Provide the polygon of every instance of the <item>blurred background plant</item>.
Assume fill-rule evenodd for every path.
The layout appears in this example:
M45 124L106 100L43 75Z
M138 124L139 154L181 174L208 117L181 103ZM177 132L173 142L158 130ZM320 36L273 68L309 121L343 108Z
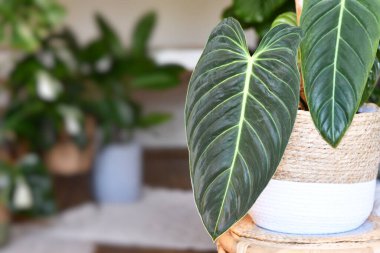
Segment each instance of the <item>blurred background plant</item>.
M240 22L244 29L255 29L259 39L260 40L263 36L270 28L272 24L276 17L282 13L289 11L295 11L295 7L294 0L232 0L232 5L224 10L223 17L234 17Z
M134 93L139 90L158 91L174 87L179 84L183 67L173 64L163 65L157 64L150 54L148 46L157 18L153 12L147 14L138 21L134 30L130 47L126 48L116 32L106 19L99 14L94 18L100 35L85 45L78 43L75 34L69 28L55 29L60 25L65 13L61 5L51 0L17 0L15 1L1 1L0 10L0 40L4 47L15 49L18 55L10 72L1 86L1 94L6 102L1 106L0 137L0 159L4 162L0 167L6 167L12 176L12 187L9 195L11 211L16 215L29 216L38 216L52 214L56 209L54 201L51 178L48 172L69 175L89 170L93 164L98 147L111 143L126 143L132 140L137 129L146 129L170 120L170 114L161 112L145 114L142 105L134 99ZM100 129L100 139L97 133Z
M148 13L138 21L133 33L129 48L124 48L121 40L105 18L98 14L95 19L100 36L85 46L79 55L86 84L91 87L91 93L87 93L85 100L87 112L94 116L101 124L104 142L122 142L131 140L136 129L151 127L165 122L170 119L170 115L166 113L156 112L147 115L143 114L142 106L134 100L133 94L140 89L158 91L175 87L180 83L180 75L184 70L182 66L174 64L158 65L150 55L148 46L156 21L156 13Z
M380 106L380 88L378 87L376 87L370 99L371 99L372 102L378 104L376 105Z
M47 37L56 26L60 24L65 14L64 8L55 0L14 0L10 1L6 0L0 0L0 39L1 45L15 49L25 51L34 51L38 49L42 40Z
M14 177L12 191L11 193L13 197L10 206L13 214L22 217L41 217L55 213L56 209L52 188L52 181L48 172L45 166L37 155L29 154L22 159L19 163L12 168Z
M87 44L79 54L85 84L88 89L84 98L84 106L86 113L95 118L101 131L101 137L104 147L98 152L95 165L94 188L96 199L100 202L128 202L136 200L140 195L142 180L142 153L140 145L136 143L134 136L137 129L146 129L170 120L170 114L159 112L144 113L142 105L134 99L134 94L140 90L159 91L175 87L180 84L180 77L184 70L182 66L175 64L160 65L151 57L148 47L149 41L156 23L156 14L152 12L146 14L139 20L134 28L129 48L124 48L119 37L105 18L98 14L95 19L100 35L99 37ZM128 170L124 169L128 163Z
M2 174L1 179L10 182L9 187L2 195L2 206L11 209L13 213L24 212L29 215L38 215L50 214L55 210L51 195L51 182L46 170L38 170L36 166L27 165L23 161L28 152L36 152L35 147L29 145L28 138L38 139L38 133L42 131L34 126L33 117L44 104L32 99L28 101L29 96L34 90L28 82L22 83L24 77L16 78L15 73L20 73L18 59L26 54L33 54L41 48L44 41L63 20L65 13L64 9L57 1L33 0L17 0L15 1L0 1L0 44L3 52L8 52L7 63L1 63L2 74L5 78L0 85L0 97L1 102L0 109L0 154ZM28 206L20 206L12 200L20 200L19 196L24 197ZM17 111L23 104L30 109L22 111ZM28 118L32 120L22 122L21 118ZM31 74L33 70L29 69L25 75ZM29 64L29 68L33 68L32 64Z

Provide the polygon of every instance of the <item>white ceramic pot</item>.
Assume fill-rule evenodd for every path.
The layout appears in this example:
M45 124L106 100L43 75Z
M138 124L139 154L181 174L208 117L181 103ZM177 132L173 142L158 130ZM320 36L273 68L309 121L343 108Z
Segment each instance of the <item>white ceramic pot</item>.
M307 183L278 180L271 180L250 211L250 214L258 226L271 230L285 233L302 234L322 234L343 232L355 229L364 223L370 214L373 208L376 180L361 183L349 184L337 184Z
M113 144L106 147L99 153L95 161L94 178L94 192L96 200L101 203L129 203L137 200L141 196L142 180L142 148L137 142L131 142L126 144Z
M344 232L355 229L365 222L373 209L377 172L380 159L380 109L375 112L357 114L346 134L337 148L333 148L326 143L315 128L309 112L299 111L297 117L295 126L283 158L274 176L251 209L249 213L257 225L266 229L284 233L303 234L323 234Z

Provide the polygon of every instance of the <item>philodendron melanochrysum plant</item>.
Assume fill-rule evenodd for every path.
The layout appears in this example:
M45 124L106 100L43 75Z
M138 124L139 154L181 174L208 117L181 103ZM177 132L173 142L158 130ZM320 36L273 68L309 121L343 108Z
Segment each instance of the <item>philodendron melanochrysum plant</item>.
M300 69L309 110L316 127L323 137L331 146L336 147L351 123L361 103L363 95L368 97L368 91L373 88L374 71L378 74L378 62L374 63L380 37L380 0L305 0L299 27L279 21L264 37L253 55L249 52L243 31L239 23L232 18L224 19L213 31L191 78L186 103L185 115L188 143L190 154L190 168L195 200L205 226L214 240L246 214L268 183L279 164L288 142L296 117L299 99L300 85ZM296 60L298 51L300 55L300 61Z

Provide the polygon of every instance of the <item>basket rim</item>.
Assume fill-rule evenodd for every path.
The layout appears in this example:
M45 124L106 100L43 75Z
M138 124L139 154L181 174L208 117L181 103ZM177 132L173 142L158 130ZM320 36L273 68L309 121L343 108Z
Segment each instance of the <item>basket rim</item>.
M335 148L329 145L316 127L309 111L298 110L298 112L294 127L287 146L281 161L273 177L275 179L299 182L334 183L353 183L369 181L376 177L380 158L380 146L378 145L380 138L378 131L380 131L380 107L376 106L377 110L370 112L365 112L356 114L343 137L341 143Z

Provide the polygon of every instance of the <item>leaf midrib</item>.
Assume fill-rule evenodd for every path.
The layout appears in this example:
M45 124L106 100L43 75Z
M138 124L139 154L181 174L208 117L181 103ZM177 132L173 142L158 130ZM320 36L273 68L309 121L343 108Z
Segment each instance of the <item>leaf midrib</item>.
M252 56L248 56L247 59L247 66L244 86L243 93L243 98L241 112L238 125L239 127L238 129L237 140L234 152L233 159L229 168L229 170L230 170L226 188L223 197L222 203L219 210L218 217L216 221L213 234L215 235L216 233L223 209L223 208L225 201L231 182L231 180L233 172L239 151L241 136L242 128L244 123L245 117L245 113L247 100L249 95L249 91L251 76L253 72L253 65L256 58L255 54Z
M335 139L335 98L336 82L337 76L336 78L337 68L337 64L339 51L341 35L341 31L343 16L346 0L342 0L340 6L339 18L337 28L338 26L337 32L337 36L335 48L334 62L333 67L334 65L333 78L332 101L331 113L332 121L331 128L332 126L332 137L334 141Z

